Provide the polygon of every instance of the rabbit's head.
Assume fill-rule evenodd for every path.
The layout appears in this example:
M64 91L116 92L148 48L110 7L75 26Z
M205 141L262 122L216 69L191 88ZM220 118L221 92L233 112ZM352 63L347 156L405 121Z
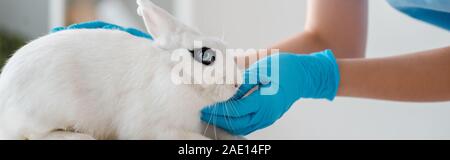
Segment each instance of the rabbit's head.
M188 84L196 89L198 93L211 100L216 102L228 100L236 93L239 82L242 78L242 73L238 67L232 55L227 55L225 43L217 38L206 37L196 30L182 23L163 9L155 5L149 0L136 0L139 6L138 10L138 14L143 17L147 31L153 36L155 45L161 49L170 52L172 56L173 67L172 74L176 75L171 77L175 84L176 83Z

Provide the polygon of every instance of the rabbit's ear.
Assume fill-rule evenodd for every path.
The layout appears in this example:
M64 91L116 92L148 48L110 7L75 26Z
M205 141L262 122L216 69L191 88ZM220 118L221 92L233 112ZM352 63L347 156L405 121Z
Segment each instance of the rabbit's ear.
M174 33L181 24L173 16L163 9L157 6L152 2L149 0L137 0L137 4L139 5L138 12L139 15L143 17L146 27L147 31L156 39L160 38L163 35Z

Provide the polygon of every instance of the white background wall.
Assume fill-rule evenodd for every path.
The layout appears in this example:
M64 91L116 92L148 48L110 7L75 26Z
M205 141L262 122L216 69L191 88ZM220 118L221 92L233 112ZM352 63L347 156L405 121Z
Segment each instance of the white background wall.
M64 19L65 17L64 11L65 7L65 0L0 0L0 29L21 36L26 39L31 40L47 34L51 28L65 25ZM135 0L101 0L98 9L98 18L101 20L120 25L140 28L144 28L140 17L136 13L137 6ZM171 11L173 10L172 0L152 0L157 4Z
M450 139L450 103L404 103L345 98L339 98L334 102L303 100L297 103L287 115L274 126L249 136L252 139ZM177 12L179 17L183 18L185 22L195 25L209 35L220 36L223 29L226 34L226 39L231 47L246 48L264 48L292 34L302 31L305 19L305 10L306 0L176 0L178 7L183 9ZM386 1L378 0L370 0L370 34L368 52L368 57L378 57L395 55L450 45L450 33L413 20L391 8Z
M9 32L19 34L25 38L29 39L40 36L48 32L48 13L49 5L48 0L0 0L0 28L4 29Z

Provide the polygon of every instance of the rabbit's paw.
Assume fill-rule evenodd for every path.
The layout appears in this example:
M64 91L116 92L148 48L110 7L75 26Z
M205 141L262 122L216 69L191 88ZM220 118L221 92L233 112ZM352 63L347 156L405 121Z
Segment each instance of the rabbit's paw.
M72 132L58 131L54 131L56 132L52 132L46 136L43 137L38 140L95 140L95 138L89 135L78 133Z

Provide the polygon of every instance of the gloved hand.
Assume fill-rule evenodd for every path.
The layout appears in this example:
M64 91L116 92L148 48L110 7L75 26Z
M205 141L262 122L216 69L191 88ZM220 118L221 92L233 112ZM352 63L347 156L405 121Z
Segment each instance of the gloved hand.
M237 95L229 101L213 105L203 109L201 119L207 123L214 125L236 135L247 135L257 130L265 128L271 125L283 116L297 100L303 98L326 99L331 101L336 97L340 78L340 74L336 60L331 50L327 50L322 52L306 55L283 53L265 58L250 67L245 73L245 81ZM247 97L242 97L252 89L259 86L259 89ZM258 83L251 83L252 78ZM258 78L254 78L256 74Z
M152 36L146 33L134 28L125 28L117 25L104 22L100 21L91 21L93 22L88 22L77 24L72 25L67 27L57 27L51 30L50 32L53 33L65 30L82 29L101 29L118 30L123 31L135 36L148 39L153 40Z

